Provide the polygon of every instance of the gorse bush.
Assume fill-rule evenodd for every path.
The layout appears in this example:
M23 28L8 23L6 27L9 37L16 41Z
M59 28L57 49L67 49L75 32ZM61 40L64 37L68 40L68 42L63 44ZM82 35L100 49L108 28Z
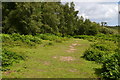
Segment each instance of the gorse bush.
M104 41L97 41L99 42L92 44L94 45L91 45L92 48L96 48L102 51L115 51L118 47L116 43L115 45L115 43L111 41L107 41L103 40Z
M101 75L102 75L102 77L106 78L110 79L108 78L113 78L114 80L118 80L119 77L120 79L120 54L118 52L109 58L107 58L107 60L103 63Z
M51 46L55 44L52 42L48 42L44 44L44 47Z
M37 43L41 43L41 39L37 37L30 35L24 35L16 34L12 34L11 37L14 41L18 40L22 40L20 41L28 43L32 42Z
M16 33L14 34L9 35L11 34L2 34L2 41L4 42L9 40L16 41L21 41L26 43L29 44L33 42L34 43L39 43L37 44L41 43L41 39L37 37L30 35L21 35Z
M116 53L113 51L102 51L98 49L94 48L96 49L92 48L89 48L91 49L86 50L84 56L83 57L88 60L91 61L95 61L99 63L104 63L102 62L106 61L106 59L110 57L114 54Z
M37 34L33 36L34 35L21 35L17 33L13 33L15 34L0 34L1 40L2 38L3 45L12 46L16 45L20 46L20 45L25 43L31 46L36 46L34 45L42 43L42 40L46 40L53 41L59 43L60 43L69 39L70 38L65 37L61 37L56 35L50 34ZM14 44L11 44L12 43Z
M114 34L106 34L108 35L102 34L98 34L95 36L97 40L98 39L99 39L111 41L118 42L120 38L120 35L118 34L112 35Z
M91 48L85 51L84 58L88 59L86 60L95 61L101 63L105 61L107 57L109 57L113 55L114 53L115 55L115 50L119 47L115 44L114 43L114 42L109 41L105 41L103 42L98 42L92 45L91 44Z
M41 39L37 37L31 35L27 35L23 37L22 41L25 42L30 42L39 43L37 44L41 43Z
M107 35L103 34L98 34L94 36L82 35L77 35L73 37L76 38L85 39L90 41L95 42L99 40L104 40L118 42L120 39L120 35L118 34L113 34L115 35L111 34L105 34Z
M89 48L91 49L86 50L84 56L82 56L88 60L93 61L97 61L101 59L99 58L101 58L104 53L105 55L105 52L103 51L101 51L97 49Z
M52 41L58 38L59 37L54 35L48 34L37 34L36 36L44 40L48 40Z
M118 46L118 40L119 42L120 35L109 35L99 34L95 36L97 38L92 38L98 40L93 44L92 44L90 48L86 50L83 57L88 60L90 61L94 61L98 63L101 63L102 65L101 72L101 76L106 79L108 80L111 79L118 80L116 79L120 78L120 53L119 55L120 51L118 48L119 44Z
M24 60L26 58L22 56L24 55L21 55L14 52L9 51L5 49L3 49L2 52L1 56L3 57L1 57L2 63L2 70L7 70L7 67L11 66L13 63L17 63L21 60Z
M0 34L0 38L2 41L3 42L7 40L11 40L11 39L10 35L6 34Z
M92 36L88 35L90 36L86 35L77 35L73 37L75 38L84 39L94 42L96 41L96 37Z
M51 34L36 34L36 37L40 38L44 40L48 40L57 42L61 42L69 39L66 37L61 37Z
M105 27L101 27L99 30L100 33L107 34L115 34L116 33L113 29Z

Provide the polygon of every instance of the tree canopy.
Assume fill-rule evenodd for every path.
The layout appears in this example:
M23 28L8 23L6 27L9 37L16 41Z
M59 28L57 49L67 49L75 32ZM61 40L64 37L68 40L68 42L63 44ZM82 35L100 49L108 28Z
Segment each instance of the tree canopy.
M100 25L94 22L92 22L88 19L84 19L84 17L79 17L78 14L80 12L75 10L75 5L73 2L69 3L63 4L60 2L18 2L4 2L2 7L3 11L2 18L3 28L2 28L3 33L14 33L27 34L31 34L33 35L37 33L50 33L58 35L82 35L80 34L94 35L98 33L99 33L99 31Z

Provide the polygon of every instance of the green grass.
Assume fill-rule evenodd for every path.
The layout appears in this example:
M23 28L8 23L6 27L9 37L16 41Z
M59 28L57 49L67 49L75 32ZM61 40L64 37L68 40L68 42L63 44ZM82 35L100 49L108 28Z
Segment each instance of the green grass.
M99 77L95 74L95 69L101 68L101 65L91 61L88 61L82 58L84 51L89 48L91 43L89 41L80 39L72 39L61 43L57 43L53 42L53 45L49 44L46 47L45 45L50 41L45 40L44 39L43 44L39 44L36 46L35 47L21 46L8 47L8 50L19 53L19 54L23 54L26 56L27 56L25 61L21 61L20 63L16 63L12 66L10 67L10 71L3 72L3 78L95 78ZM70 50L70 46L73 44L78 44L74 47L76 50L72 52L68 52L66 51ZM63 61L65 57L69 57L73 59L69 61Z

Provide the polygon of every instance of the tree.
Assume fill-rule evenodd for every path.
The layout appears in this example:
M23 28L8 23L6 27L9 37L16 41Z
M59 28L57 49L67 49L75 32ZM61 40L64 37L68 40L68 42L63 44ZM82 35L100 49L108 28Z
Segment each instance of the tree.
M40 13L41 5L39 3L33 4L35 3L15 3L16 5L16 9L11 11L8 15L10 17L6 18L6 22L5 27L9 27L9 30L7 31L8 33L11 32L9 33L17 32L21 34L34 34L40 31L41 30L39 30L42 24L41 21L41 11ZM39 9L36 9L37 8ZM11 30L13 31L10 31Z
M42 8L42 21L43 25L41 29L43 30L43 33L51 33L55 34L59 33L59 31L58 27L60 23L60 20L58 16L60 13L60 7L58 3L50 2L51 3L45 2L47 3L43 3Z
M61 2L39 2L35 3L31 2L23 2L19 3L15 2L13 3L5 2L7 3L3 3L3 33L14 33L27 34L31 34L33 35L37 33L50 33L58 35L64 35L62 36L69 35L82 35L80 34L94 35L98 33L99 25L96 23L92 22L88 19L83 20L85 19L81 16L80 18L78 15L78 11L75 10L75 5L73 2L64 4L61 4ZM106 22L105 24L107 24Z
M63 8L64 12L64 22L65 20L64 27L65 25L64 32L67 33L69 35L73 35L75 30L76 30L77 26L77 22L78 18L77 13L78 15L78 11L75 11L74 6L75 6L73 2L71 4L70 2L70 6L69 8L69 3L66 3ZM63 32L63 34L64 34L64 33Z
M107 26L107 22L101 22L102 27L103 26Z

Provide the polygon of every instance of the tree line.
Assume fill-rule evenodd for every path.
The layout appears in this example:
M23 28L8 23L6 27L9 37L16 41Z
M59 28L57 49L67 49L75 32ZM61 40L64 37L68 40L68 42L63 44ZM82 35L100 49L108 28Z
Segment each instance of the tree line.
M101 28L100 24L93 22L88 19L84 19L84 17L79 17L78 14L80 12L75 10L75 5L73 2L69 3L63 4L60 2L6 2L2 3L2 27L2 32L5 33L9 33L9 34L13 33L26 34L30 34L34 35L37 33L49 33L59 35L64 35L62 36L69 35L94 35L99 33L101 29L99 28Z

